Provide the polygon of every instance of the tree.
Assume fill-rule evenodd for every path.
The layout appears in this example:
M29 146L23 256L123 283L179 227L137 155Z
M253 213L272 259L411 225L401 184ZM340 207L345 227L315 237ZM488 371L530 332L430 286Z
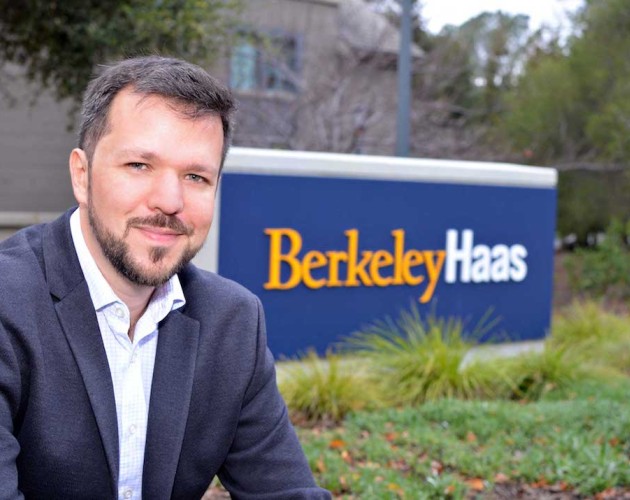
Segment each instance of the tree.
M624 0L587 0L584 8L575 19L575 33L564 48L543 51L529 61L516 87L508 98L509 110L505 115L506 132L517 148L528 148L532 153L532 159L537 162L572 163L588 160L626 165L630 157L630 64L627 55L630 51L630 4Z
M240 0L4 0L0 0L0 70L7 63L14 63L24 67L27 79L41 88L50 88L57 99L71 98L77 103L97 64L125 56L155 53L180 56L199 63L209 62L219 53L231 30L231 16Z

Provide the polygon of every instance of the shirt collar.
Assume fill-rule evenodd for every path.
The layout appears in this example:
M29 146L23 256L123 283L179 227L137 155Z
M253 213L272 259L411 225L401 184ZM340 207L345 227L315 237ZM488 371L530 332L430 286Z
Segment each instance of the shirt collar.
M80 222L80 208L76 209L70 217L70 225L73 242L79 261L82 270L88 286L90 294L95 310L100 310L113 303L123 303L115 293L102 274L88 248L83 235ZM178 276L175 274L165 283L157 288L152 296L149 306L153 304L158 305L159 315L162 316L158 321L162 319L172 310L182 307L186 302Z

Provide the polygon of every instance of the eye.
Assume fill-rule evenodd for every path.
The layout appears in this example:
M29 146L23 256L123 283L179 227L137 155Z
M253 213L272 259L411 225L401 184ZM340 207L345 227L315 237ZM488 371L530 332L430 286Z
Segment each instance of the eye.
M136 170L143 170L147 168L147 165L143 163L137 162L131 162L127 164L131 169Z
M195 183L203 183L207 182L207 179L197 174L191 173L186 175L186 178L191 181Z

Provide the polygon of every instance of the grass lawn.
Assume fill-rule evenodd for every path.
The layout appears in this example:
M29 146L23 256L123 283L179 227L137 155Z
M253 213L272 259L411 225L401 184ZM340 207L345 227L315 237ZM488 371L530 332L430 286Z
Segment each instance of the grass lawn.
M413 407L354 412L347 416L340 427L297 428L317 482L339 498L517 498L578 498L630 498L630 379L624 377L612 382L583 381L574 383L560 391L550 391L542 400L535 402L438 400Z

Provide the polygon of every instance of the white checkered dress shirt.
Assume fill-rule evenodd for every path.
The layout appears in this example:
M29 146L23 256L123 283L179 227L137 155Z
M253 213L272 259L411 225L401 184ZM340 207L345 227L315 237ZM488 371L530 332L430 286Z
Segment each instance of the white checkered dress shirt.
M78 208L71 216L71 229L73 241L95 310L112 377L116 405L119 440L119 466L118 499L140 499L142 495L142 479L148 412L158 335L157 325L170 312L185 305L185 299L177 275L173 276L168 282L156 289L145 312L136 324L133 342L129 339L130 315L128 308L116 295L103 276L88 249L81 231Z

